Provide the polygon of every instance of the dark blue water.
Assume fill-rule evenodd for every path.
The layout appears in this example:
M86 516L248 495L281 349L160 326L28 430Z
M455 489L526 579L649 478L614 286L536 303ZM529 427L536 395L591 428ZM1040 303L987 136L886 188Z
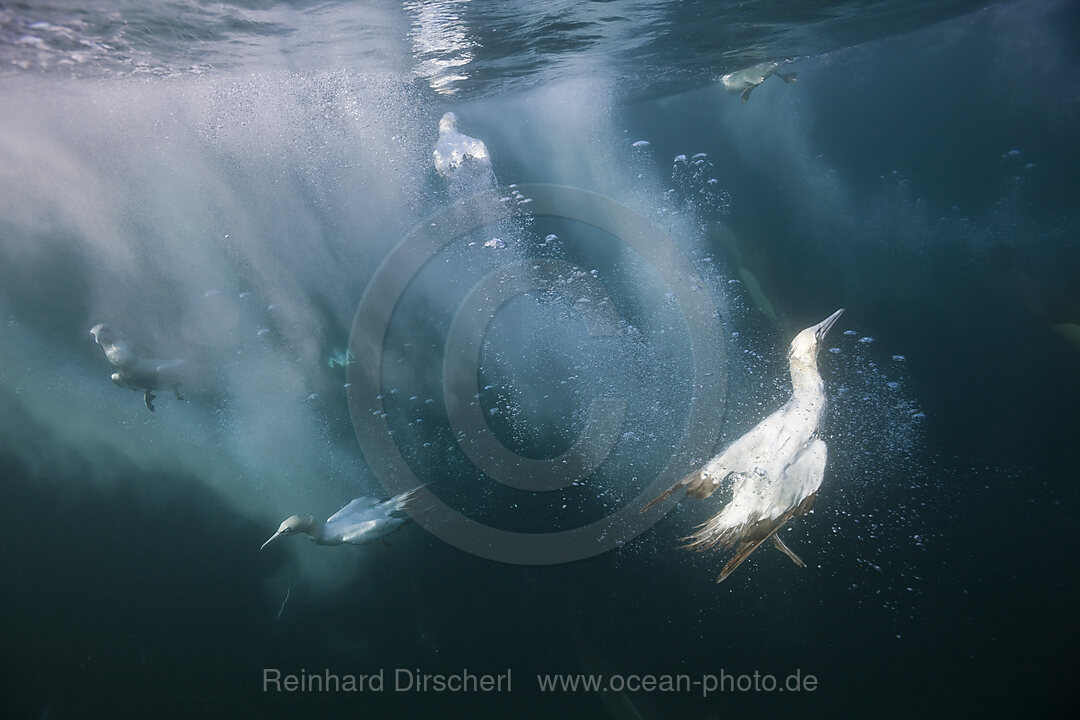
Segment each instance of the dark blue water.
M0 13L0 522L0 712L5 717L579 717L646 718L1075 715L1078 665L1080 373L1079 45L1080 15L1071 2L973 3L554 3L538 9L512 3L374 3L355 4L2 5ZM667 469L680 476L733 440L787 399L786 347L795 331L847 307L819 358L831 403L822 430L830 458L813 513L790 523L784 537L808 567L763 548L720 586L713 581L728 554L680 551L679 540L721 507L722 498L684 502L654 526L637 528L634 504ZM354 496L388 494L402 468L465 518L552 547L553 534L618 516L602 539L571 545L575 562L528 565L510 543L452 542L415 524L365 547L320 547L296 538L257 550L286 515L328 516ZM393 302L377 377L390 436L365 434L354 395L370 365L329 365L371 322L372 294L401 238L442 221L452 239ZM589 431L594 399L626 400L610 449L592 473L556 491L528 492L498 481L526 471L488 461L479 434L460 433L455 414L474 406L503 447L534 460L561 456ZM155 412L109 380L111 368L88 331L106 321L158 357L188 360L183 402L160 390ZM568 217L532 216L508 184L580 187L632 209L656 242L643 248ZM450 109L490 150L493 172L444 181L431 166L439 116ZM507 291L510 295L487 324L464 403L445 393L461 305ZM623 679L685 676L689 688L541 691L537 676L558 673ZM266 673L385 677L382 690L285 692L263 686ZM718 75L767 59L790 59L797 83L768 78L745 104L717 84ZM395 689L399 676L511 674L506 692ZM816 680L798 691L706 690L701 679L752 675ZM716 331L703 346L685 310L700 298ZM616 319L606 335L582 322L607 301ZM676 265L654 253L675 246L695 271L667 282ZM679 445L700 406L702 447ZM388 438L402 454L400 467L373 441Z

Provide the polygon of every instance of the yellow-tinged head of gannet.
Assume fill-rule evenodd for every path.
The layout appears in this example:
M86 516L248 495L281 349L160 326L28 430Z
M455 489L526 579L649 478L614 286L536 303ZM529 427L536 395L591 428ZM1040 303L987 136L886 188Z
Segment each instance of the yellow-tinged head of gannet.
M789 367L791 374L794 394L798 395L807 383L811 383L815 392L824 392L817 369L817 355L821 342L835 323L845 310L841 308L822 321L799 332L791 343L788 354Z
M283 537L298 533L310 533L314 525L314 519L312 515L308 514L299 515L299 514L285 519L280 525L278 529L259 549L263 549L275 541Z
M816 357L816 353L821 342L838 319L846 309L841 308L819 323L805 329L798 333L791 343L789 351L789 359L807 359L813 361Z
M823 339L844 311L840 309L822 321L798 333L791 344L788 356L793 389L792 398L704 465L689 474L643 508L642 512L683 487L691 498L703 499L711 496L722 482L732 481L732 499L715 515L696 529L684 547L697 550L736 546L736 554L723 569L717 581L723 580L764 542L771 539L776 546L801 567L803 562L775 534L791 517L808 512L824 477L827 449L817 432L826 402L824 383L817 371L817 352Z

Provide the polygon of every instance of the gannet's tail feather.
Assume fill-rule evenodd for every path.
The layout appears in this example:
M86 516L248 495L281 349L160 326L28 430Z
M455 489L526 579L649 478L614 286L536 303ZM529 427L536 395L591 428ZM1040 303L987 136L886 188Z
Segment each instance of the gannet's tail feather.
M428 484L424 484L383 501L381 504L386 506L390 515L399 518L401 513L412 510L420 493Z
M770 534L757 540L746 542L741 542L738 546L736 554L729 560L722 570L716 581L718 583L724 580L736 569L759 547L770 537L775 537L775 528Z

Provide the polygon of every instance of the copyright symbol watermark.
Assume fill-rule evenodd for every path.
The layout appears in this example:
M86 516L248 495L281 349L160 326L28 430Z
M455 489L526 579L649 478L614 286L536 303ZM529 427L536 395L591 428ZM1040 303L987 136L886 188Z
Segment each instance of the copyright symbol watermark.
M709 455L718 438L726 388L726 343L715 301L692 262L659 227L635 211L603 195L564 186L535 184L518 186L516 196L526 199L517 212L533 216L565 219L597 228L615 237L661 280L684 322L692 354L692 379L683 428L667 456L667 464L637 496L598 520L574 528L541 532L517 532L486 525L440 500L437 486L428 488L416 521L440 539L477 556L502 562L527 565L557 564L587 558L616 548L648 529L664 515L665 504L639 514L640 507L671 485L698 460ZM602 282L561 259L533 258L495 269L473 284L456 308L443 344L441 381L447 421L468 461L488 479L525 494L559 491L585 480L601 467L621 437L627 414L627 398L599 396L591 401L585 426L569 449L554 457L539 459L520 455L497 439L477 402L480 363L485 334L496 316L512 299L534 290L560 294L574 304L592 338L620 336L623 326ZM401 451L384 405L384 376L388 335L399 304L416 277L455 241L494 222L468 202L455 204L416 227L394 247L375 272L356 310L348 347L357 360L348 367L348 401L355 433L369 466L388 493L397 494L423 484Z

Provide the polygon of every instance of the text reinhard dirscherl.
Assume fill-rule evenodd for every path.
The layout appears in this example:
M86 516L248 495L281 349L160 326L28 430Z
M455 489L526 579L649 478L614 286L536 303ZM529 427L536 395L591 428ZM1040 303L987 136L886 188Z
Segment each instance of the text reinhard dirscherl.
M262 687L264 692L306 693L365 692L499 693L512 691L512 671L508 668L502 673L475 673L466 669L448 673L425 673L418 669L398 668L391 671L380 669L368 674L338 674L326 669L317 672L301 669L297 672L285 673L276 668L263 668ZM718 673L706 673L696 676L685 674L552 674L536 675L537 686L541 693L612 692L648 693L655 692L696 692L704 696L727 692L812 692L818 688L817 676L797 670L785 677L757 672L750 674L732 674L722 670Z
M466 670L450 673L425 673L419 670L398 668L389 673L383 668L368 674L338 674L326 669L320 672L310 672L303 669L293 673L285 673L275 668L263 668L263 692L365 692L378 693L387 691L396 692L429 692L474 693L509 692L511 688L511 669L499 674L488 673L480 674Z

